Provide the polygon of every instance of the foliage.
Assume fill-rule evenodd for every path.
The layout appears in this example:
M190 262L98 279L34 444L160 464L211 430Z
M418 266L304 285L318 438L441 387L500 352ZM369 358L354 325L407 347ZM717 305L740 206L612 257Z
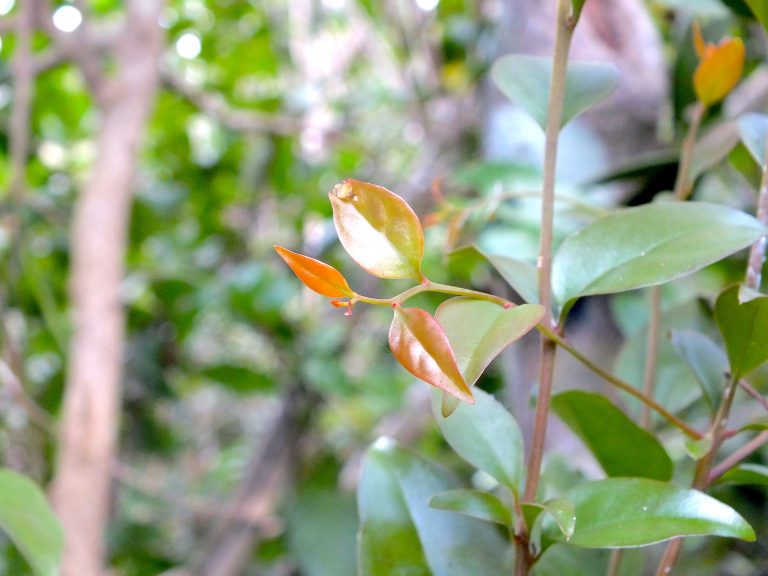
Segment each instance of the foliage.
M570 61L560 78L555 59L498 51L506 24L474 2L443 0L432 10L374 2L258 3L171 0L162 23L168 38L162 87L141 149L121 297L126 316L124 395L108 560L116 574L131 576L199 568L216 550L217 529L245 513L253 544L242 571L249 574L507 574L603 573L610 549L626 548L619 573L639 573L664 550L653 544L683 536L722 536L700 540L696 554L684 547L678 566L695 568L705 555L713 575L735 559L756 574L762 565L754 539L764 537L766 362L768 355L765 283L743 287L746 247L764 244L766 219L755 210L765 168L766 116L733 105L742 79L754 73L767 51L753 19L767 25L761 2L651 2L673 68L670 116L659 120L666 150L589 179L574 179L521 158L495 155L476 111L488 103L488 78L542 130L553 113L550 90L565 98L550 144L562 128L582 131L628 73L607 62ZM2 414L0 449L5 466L25 472L0 471L0 574L54 574L63 545L61 531L40 490L52 476L72 332L68 280L71 256L68 229L95 152L96 100L75 66L54 64L36 76L23 195L0 195L0 283ZM537 338L558 352L553 397L513 382L539 382L528 353ZM544 183L554 176L551 284L538 251ZM542 428L526 410L534 402L556 416L541 468L530 458ZM87 16L107 25L123 17L123 3L98 0ZM570 31L590 12L584 0L562 1ZM614 335L595 343L584 340L581 325L608 324ZM8 75L19 39L3 34L2 64ZM10 129L0 144L5 162L0 178L12 182ZM645 296L660 289L659 321L654 329ZM7 123L13 116L6 84L0 92L0 114ZM558 160L576 165L601 152L585 142L578 158ZM678 181L686 196L670 199L671 180L679 160ZM202 50L190 59L180 49L192 37ZM49 46L40 33L33 48L39 57ZM192 94L175 89L173 77L193 86ZM255 490L260 470L277 471ZM650 355L653 387L644 389ZM264 506L242 504L243 494Z

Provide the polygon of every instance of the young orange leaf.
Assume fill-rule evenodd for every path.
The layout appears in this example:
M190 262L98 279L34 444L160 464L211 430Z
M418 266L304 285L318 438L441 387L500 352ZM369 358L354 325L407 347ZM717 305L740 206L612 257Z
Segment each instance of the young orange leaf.
M697 97L701 103L708 106L716 103L723 99L733 88L738 82L742 73L745 56L745 48L743 42L737 38L726 38L719 45L705 44L700 32L694 29L694 38L696 50L702 60L694 73L694 86Z
M383 187L355 180L346 180L336 186L329 195L333 207L334 221L341 243L353 259L368 272L381 278L411 278L418 281L422 281L421 264L424 247L423 231L419 219L407 203L397 195Z
M310 289L324 296L333 297L350 297L355 294L348 285L346 280L338 270L331 266L315 259L291 251L277 245L273 247L301 281Z
M469 404L474 404L474 398L458 367L455 355L440 324L426 311L416 308L402 308L397 305L389 334L389 342L392 353L401 365L415 376Z

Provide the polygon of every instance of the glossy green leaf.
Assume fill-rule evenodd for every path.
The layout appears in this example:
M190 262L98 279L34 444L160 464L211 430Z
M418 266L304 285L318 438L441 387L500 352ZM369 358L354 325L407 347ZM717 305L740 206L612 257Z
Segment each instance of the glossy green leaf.
M746 521L734 510L725 504L699 491L649 479L631 478L612 478L582 484L569 491L564 496L574 504L576 512L576 527L569 542L577 546L597 548L630 547L647 545L681 536L708 535L731 537L751 541L755 540L755 533Z
M763 486L768 487L768 466L753 464L742 464L727 471L718 481L718 483L729 484Z
M455 356L448 339L439 323L427 312L418 308L404 308L396 306L389 334L389 343L391 351L400 364L415 376L467 403L474 404L474 398L458 367Z
M533 303L538 303L538 279L536 266L528 262L505 256L494 254L483 253L483 255L502 277L526 302Z
M549 529L549 524L554 523L562 536L567 541L572 536L576 523L575 509L572 503L564 498L555 498L542 503L523 503L523 512L530 530L531 547L535 555L539 555L557 542L554 538L553 531Z
M704 396L712 409L716 409L719 405L726 382L726 376L728 369L728 359L722 348L705 335L695 330L683 329L671 331L670 338L671 344L678 355L686 364L694 375L701 386Z
M760 21L764 28L768 31L768 2L765 0L745 0L757 19Z
M471 574L503 574L511 572L511 552L508 544L490 524L456 513L430 508L428 502L433 495L460 487L457 481L444 469L399 447L391 439L379 439L368 452L364 460L361 479L358 488L358 505L360 521L358 544L358 563L360 576L390 576L396 574L420 576L465 576Z
M430 507L455 512L477 519L508 526L512 525L512 519L509 507L502 502L498 497L491 493L477 490L458 489L439 493L432 497L429 502Z
M355 293L350 289L345 279L340 272L333 267L318 260L291 251L277 245L273 247L278 254L288 265L300 280L310 289L322 295L330 297L338 297L351 296Z
M493 67L492 78L503 93L529 113L543 129L546 125L547 107L552 69L552 62L551 58L517 54L512 54L499 59ZM568 66L566 81L566 92L562 114L561 127L578 115L599 103L612 93L619 83L619 71L612 65L606 62L571 61Z
M422 281L421 264L424 248L424 241L422 227L416 214L402 198L383 187L355 180L346 180L336 186L329 195L333 210L335 226L341 243L352 258L364 269L371 274L383 278L409 278Z
M670 480L673 470L673 464L669 456L655 436L637 425L605 397L595 393L573 390L555 395L552 399L552 409L583 441L609 476L633 476L664 480Z
M0 470L0 529L10 537L37 576L57 576L59 572L58 567L64 545L63 533L60 524L51 509L42 490L29 479L17 473L7 470Z
M465 381L471 386L475 383L492 360L497 356L509 345L532 330L544 315L544 307L534 304L526 304L505 309L495 303L469 298L460 297L446 300L438 307L435 316L448 338Z
M732 373L737 378L742 377L758 367L768 359L768 297L758 297L743 303L739 303L739 286L734 286L723 292L718 298L715 307L715 316L718 327L725 343Z
M447 441L458 455L477 468L488 473L501 483L518 492L521 483L524 467L524 453L522 436L519 426L509 411L505 408L489 394L477 388L475 394L476 403L474 406L462 405L448 418L443 418L438 412L438 401L433 403L436 421Z
M750 245L766 232L756 219L746 213L724 206L698 202L665 202L640 206L616 212L585 227L565 239L555 255L553 265L553 292L560 303L564 304L576 298L588 295L614 293L663 283L696 271Z
M742 141L758 165L763 166L766 162L766 148L768 141L768 115L754 113L750 113L741 117L738 122L739 134ZM768 6L768 1L765 5Z

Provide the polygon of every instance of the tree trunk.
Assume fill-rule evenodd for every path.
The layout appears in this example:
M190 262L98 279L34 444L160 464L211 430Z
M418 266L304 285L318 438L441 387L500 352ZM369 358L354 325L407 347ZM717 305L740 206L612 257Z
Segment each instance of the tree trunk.
M62 414L57 468L52 489L52 501L64 528L66 544L62 567L62 576L98 576L103 573L105 560L105 531L109 517L109 496L112 465L115 458L120 403L124 322L120 299L120 291L133 184L141 136L150 113L158 85L158 67L164 39L158 21L162 4L160 0L134 0L127 3L125 28L115 47L117 70L114 76L105 80L99 93L101 119L96 141L96 156L93 168L77 202L71 234L71 262L70 279L73 331Z

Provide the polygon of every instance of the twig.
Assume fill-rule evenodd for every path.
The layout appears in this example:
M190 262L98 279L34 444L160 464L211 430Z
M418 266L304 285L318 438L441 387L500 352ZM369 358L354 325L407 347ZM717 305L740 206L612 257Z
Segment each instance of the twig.
M760 403L763 408L768 412L768 399L766 398L755 389L744 379L739 379L738 384L747 394Z
M26 393L20 379L5 361L0 360L0 382L7 388L14 399L23 407L32 423L49 435L54 436L56 432L54 420L52 416Z
M760 290L762 269L765 259L765 252L767 239L765 234L753 244L751 248L747 267L745 284L750 288L754 290ZM762 175L758 200L757 218L764 226L768 226L768 142L766 143L765 157L762 168Z
M563 338L554 332L545 328L540 323L536 328L546 333L549 338L572 355L578 361L612 385L631 395L652 409L674 426L693 439L702 439L703 435L660 405L654 400L644 395L642 391L601 368L571 345Z
M214 118L232 130L246 132L269 132L281 135L291 135L301 131L303 127L303 122L297 119L264 113L254 110L237 109L230 106L220 94L206 91L201 89L187 81L183 77L167 69L161 70L161 77L165 85L195 105L202 111Z
M545 135L544 171L543 175L540 242L538 261L539 302L546 308L544 322L549 328L553 325L551 284L556 171L558 147L566 85L566 75L571 41L577 20L571 18L571 0L558 0L555 41ZM531 447L527 471L523 501L535 501L540 475L550 407L556 350L556 343L546 335L542 333L540 343L539 374L539 385ZM533 561L528 552L527 539L524 534L518 534L515 572L516 576L527 576Z
M247 467L237 494L230 502L222 507L225 513L211 529L208 544L203 550L193 572L199 576L233 576L241 573L258 534L253 528L254 518L267 518L272 515L282 493L290 484L291 473L299 457L299 443L303 434L302 422L313 401L306 391L298 385L294 385L283 399L282 408L261 450L256 452ZM252 520L246 524L238 519L245 509Z
M713 468L709 474L707 483L711 484L732 468L737 465L748 456L768 442L768 429L759 434L735 451L718 465Z
M647 331L646 355L643 378L643 393L649 398L653 398L657 374L658 361L660 341L661 315L661 286L654 286L649 290L650 308L649 321ZM646 403L643 407L640 423L646 430L651 428L650 411L649 407Z
M705 106L698 101L693 110L691 122L687 133L682 145L680 161L675 184L674 195L675 199L682 201L689 197L692 190L692 183L689 177L690 169L692 162L694 147L700 126L706 110Z

